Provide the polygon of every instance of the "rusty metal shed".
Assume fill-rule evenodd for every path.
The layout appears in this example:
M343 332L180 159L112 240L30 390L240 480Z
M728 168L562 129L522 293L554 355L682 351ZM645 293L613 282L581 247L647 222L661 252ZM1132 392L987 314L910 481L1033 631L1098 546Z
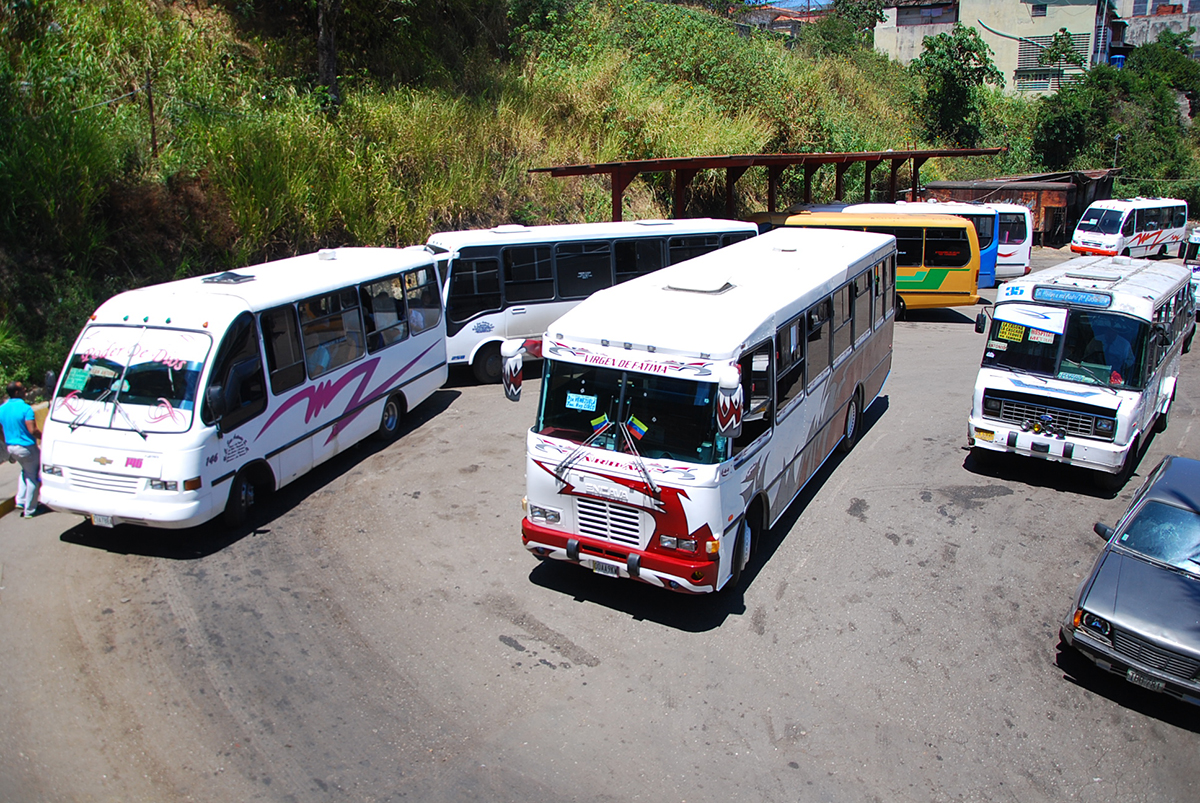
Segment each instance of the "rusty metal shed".
M768 212L776 211L776 192L779 178L786 169L799 166L804 172L804 203L811 203L812 177L820 167L831 164L835 166L835 201L843 200L845 173L853 164L864 164L865 202L871 202L871 176L874 169L885 162L889 164L888 200L896 200L898 173L906 162L912 161L912 196L917 195L920 186L919 175L921 166L930 158L957 158L998 155L1002 148L978 149L892 150L868 152L785 154L756 154L652 159L533 168L532 173L545 173L558 177L609 174L611 178L612 204L612 219L619 222L623 217L622 202L624 190L637 175L644 172L672 172L674 190L673 217L683 217L689 185L699 170L725 169L725 196L726 216L735 217L734 188L737 181L750 167L766 167L768 179Z

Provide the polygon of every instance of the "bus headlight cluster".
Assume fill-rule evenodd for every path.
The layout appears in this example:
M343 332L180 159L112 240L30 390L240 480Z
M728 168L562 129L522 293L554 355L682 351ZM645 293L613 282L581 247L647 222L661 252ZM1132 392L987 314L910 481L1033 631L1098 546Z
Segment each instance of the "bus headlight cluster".
M1095 421L1095 432L1111 435L1114 431L1115 425L1115 420L1106 418L1097 418Z
M151 489L156 490L176 491L178 488L178 483L175 481L166 481L158 479L150 479L150 485Z
M549 524L558 524L561 520L561 513L559 511L530 504L528 508L530 520L536 522L543 522Z
M999 398L985 397L983 401L983 407L986 412L995 413L999 413L1002 408L1002 403Z
M50 476L62 477L63 473L62 468L51 464L43 464L41 470L42 474Z
M686 539L675 536L663 535L659 535L659 542L661 547L690 552L695 552L697 547L697 543L696 539Z

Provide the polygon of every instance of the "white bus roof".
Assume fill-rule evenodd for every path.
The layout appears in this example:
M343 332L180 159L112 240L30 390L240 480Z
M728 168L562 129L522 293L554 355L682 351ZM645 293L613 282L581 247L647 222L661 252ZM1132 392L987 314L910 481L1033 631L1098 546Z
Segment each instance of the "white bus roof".
M465 247L475 246L574 241L613 237L672 236L737 231L757 233L757 226L751 222L706 218L671 220L649 220L533 226L503 225L488 229L478 229L435 233L428 238L427 244L453 253Z
M595 293L549 326L546 337L567 345L584 344L596 351L608 341L607 355L642 361L660 360L662 355L679 355L716 361L737 359L745 345L755 343L832 291L861 270L895 252L894 238L888 235L831 229L781 228Z
M425 246L412 246L404 249L382 248L348 248L332 249L237 269L227 273L254 278L236 283L205 281L225 274L214 274L154 285L121 293L100 304L93 317L93 323L162 326L187 329L207 328L218 333L241 311L258 311L291 301L314 296L377 277L424 265L433 265L435 258Z
M1079 258L1006 282L1003 302L1016 301L1055 304L1054 295L1047 294L1039 298L1036 288L1049 287L1067 290L1093 291L1101 296L1111 296L1111 304L1083 303L1079 305L1129 314L1148 321L1153 320L1154 309L1165 298L1177 291L1181 285L1190 283L1191 273L1189 268L1169 262L1138 259L1120 256L1088 256ZM1071 305L1070 296L1064 295L1056 303Z
M849 213L889 213L912 214L949 214L953 215L972 214L985 214L996 211L994 207L986 204L955 202L943 202L932 200L913 202L898 201L894 203L866 203L847 206L843 211Z
M1092 208L1122 210L1168 206L1186 206L1186 201L1181 199L1136 197L1127 199L1108 199L1093 201L1088 207Z

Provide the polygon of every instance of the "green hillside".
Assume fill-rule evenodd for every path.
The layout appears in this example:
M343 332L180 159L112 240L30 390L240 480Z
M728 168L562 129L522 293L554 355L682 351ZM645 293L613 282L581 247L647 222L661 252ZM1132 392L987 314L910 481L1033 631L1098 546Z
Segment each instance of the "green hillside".
M551 179L527 170L554 164L742 152L796 152L925 147L953 144L930 132L926 78L870 51L867 36L836 21L807 29L799 43L768 32L742 33L726 16L705 9L639 0L342 0L337 24L337 95L318 81L319 9L329 0L0 0L0 272L0 380L55 371L84 320L99 301L126 288L336 245L403 245L421 242L434 230L512 223L603 221L609 214L608 178ZM1047 148L1035 149L1040 120L1070 126L1073 106L1050 108L985 87L972 91L978 147L1008 146L1001 158L926 164L924 180L1041 170ZM670 216L667 176L643 176L630 186L624 203L627 217ZM1077 132L1078 148L1053 155L1064 166L1100 166L1107 129ZM689 214L723 213L723 175L698 175ZM1144 158L1161 173L1165 159L1189 174L1194 144L1175 119L1169 154L1157 150ZM752 171L739 182L741 212L765 208L765 177ZM1108 87L1118 125L1144 124L1126 89ZM833 171L821 171L817 199L832 198ZM781 198L799 196L800 175L786 177ZM849 197L861 195L861 173L847 173Z

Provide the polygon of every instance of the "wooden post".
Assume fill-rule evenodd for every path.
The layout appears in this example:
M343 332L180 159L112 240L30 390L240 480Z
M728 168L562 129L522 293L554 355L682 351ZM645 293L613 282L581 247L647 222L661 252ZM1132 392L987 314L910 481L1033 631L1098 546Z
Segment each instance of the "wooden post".
M147 98L151 136L151 142L152 156L157 159L158 153L155 112L153 98L151 74L149 69L146 70L146 82L145 86Z

